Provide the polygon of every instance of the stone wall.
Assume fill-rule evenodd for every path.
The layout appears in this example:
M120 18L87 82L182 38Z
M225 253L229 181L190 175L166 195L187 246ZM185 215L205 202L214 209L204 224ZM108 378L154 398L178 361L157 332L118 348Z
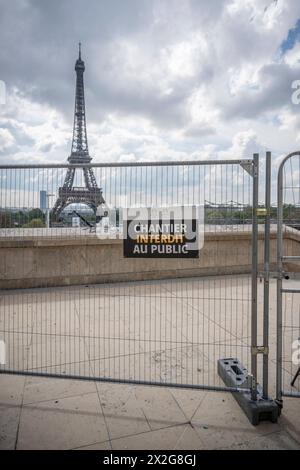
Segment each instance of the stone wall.
M198 259L134 259L124 258L122 240L100 240L94 236L74 238L26 238L0 239L0 288L5 289L43 287L126 281L216 275L251 273L251 233L247 231L230 231L217 233L206 233L203 248ZM300 254L300 235L292 230L285 234L286 254ZM276 254L276 233L271 231L271 268L275 270ZM264 242L263 233L259 233L259 269L262 269ZM299 262L295 269L300 270Z

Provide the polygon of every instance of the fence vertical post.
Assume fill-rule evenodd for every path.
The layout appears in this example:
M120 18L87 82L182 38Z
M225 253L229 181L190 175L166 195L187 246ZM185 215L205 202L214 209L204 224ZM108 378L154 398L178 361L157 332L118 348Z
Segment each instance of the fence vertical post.
M281 391L282 393L282 272L283 266L282 259L283 239L283 235L282 231L283 227L283 161L279 167L277 185L277 268L278 272L277 279L277 333L276 356L276 400L280 405L282 401Z
M251 290L252 292L251 315L251 373L255 381L257 382L257 306L257 286L258 264L258 218L257 214L258 204L258 193L259 171L259 155L254 153L253 158L253 198L252 237L252 286ZM253 401L257 399L257 387L252 387L251 397Z
M264 289L263 312L263 344L264 348L263 363L263 398L268 400L268 374L269 356L268 352L269 346L269 287L270 265L270 221L271 199L271 152L266 152L266 164L265 187L265 206L266 212L264 234Z

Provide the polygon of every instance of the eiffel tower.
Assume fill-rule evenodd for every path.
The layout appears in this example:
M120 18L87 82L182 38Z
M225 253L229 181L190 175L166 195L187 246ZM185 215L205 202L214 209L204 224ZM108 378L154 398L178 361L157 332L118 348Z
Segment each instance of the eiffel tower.
M63 186L59 188L58 197L51 213L53 219L59 219L60 215L64 208L70 204L79 203L85 204L92 208L95 213L98 206L105 203L102 193L102 189L98 187L93 170L89 165L92 159L89 154L87 137L84 90L84 83L83 76L85 69L84 61L81 58L81 43L79 43L79 56L75 64L76 78L75 110L74 115L74 121L71 154L68 158L68 163L73 164L80 165L80 167L68 167ZM74 187L75 170L83 171L85 187Z

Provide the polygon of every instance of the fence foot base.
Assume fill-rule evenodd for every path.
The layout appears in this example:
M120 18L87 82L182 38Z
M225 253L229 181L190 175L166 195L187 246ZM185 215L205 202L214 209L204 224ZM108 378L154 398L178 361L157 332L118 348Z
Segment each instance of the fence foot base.
M257 384L257 400L252 400L250 391L248 391L251 386L247 370L238 359L232 358L218 359L218 373L227 387L247 388L246 392L242 390L232 393L239 405L245 413L252 425L257 425L262 421L270 421L276 424L279 413L278 406L274 400L270 399L263 399L261 387Z

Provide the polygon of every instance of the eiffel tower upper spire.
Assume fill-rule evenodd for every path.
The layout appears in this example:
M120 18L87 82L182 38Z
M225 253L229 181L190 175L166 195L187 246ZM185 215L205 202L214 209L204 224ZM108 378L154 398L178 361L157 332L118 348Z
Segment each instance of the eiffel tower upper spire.
M81 57L81 43L79 43L79 54L75 65L76 77L75 107L74 114L73 136L72 141L71 154L68 159L70 163L80 163L84 162L87 163L91 161L89 154L88 145L86 126L85 98L84 95L84 81L83 76L85 69L85 64Z

